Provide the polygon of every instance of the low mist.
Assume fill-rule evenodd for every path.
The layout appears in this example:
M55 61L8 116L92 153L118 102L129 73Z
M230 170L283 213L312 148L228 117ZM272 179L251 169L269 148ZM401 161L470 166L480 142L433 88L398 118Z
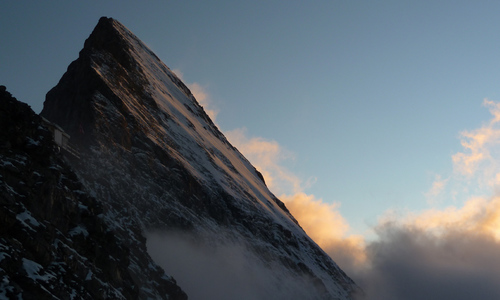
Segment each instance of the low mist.
M282 266L267 264L245 246L229 242L220 243L220 237L210 236L195 236L186 232L173 232L165 231L148 233L147 238L148 252L156 263L160 265L168 275L173 276L179 285L188 295L189 299L195 300L208 299L231 300L237 299L246 300L269 299L322 299L313 286L308 284L308 278L294 275Z

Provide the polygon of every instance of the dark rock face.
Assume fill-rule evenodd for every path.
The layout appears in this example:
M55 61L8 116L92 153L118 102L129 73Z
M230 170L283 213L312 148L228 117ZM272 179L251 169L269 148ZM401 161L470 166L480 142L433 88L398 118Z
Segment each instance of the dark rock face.
M279 272L304 281L304 299L349 299L356 285L304 232L282 202L268 190L261 175L226 139L210 119L185 85L136 37L121 24L112 19L102 17L81 51L78 59L72 62L58 84L47 95L41 115L60 126L68 133L81 154L81 159L66 158L90 194L109 206L109 211L103 214L104 219L115 224L112 229L121 240L127 243L134 258L145 232L173 229L195 235L201 239L205 236L216 237L209 243L237 242L252 251L262 264L275 266ZM278 278L276 289L284 289L287 285Z
M15 299L123 299L155 298L186 299L186 296L173 280L166 276L161 268L154 265L147 253L144 239L134 244L135 250L131 252L129 240L125 242L102 215L110 209L87 194L78 179L58 153L51 133L42 125L41 118L33 112L29 106L16 100L1 85L0 90L0 298ZM141 272L133 271L141 268Z

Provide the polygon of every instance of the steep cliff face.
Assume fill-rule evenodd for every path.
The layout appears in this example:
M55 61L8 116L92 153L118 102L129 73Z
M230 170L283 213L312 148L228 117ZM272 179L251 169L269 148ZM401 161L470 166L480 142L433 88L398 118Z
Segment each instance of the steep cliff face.
M67 131L80 153L80 159L68 157L68 161L90 194L110 206L110 211L103 214L108 223L113 221L123 240L134 241L143 239L142 234L175 230L181 234L193 236L202 243L217 244L238 244L245 248L256 263L267 267L277 277L264 289L269 291L268 298L274 295L272 289L293 290L295 299L350 299L350 294L356 287L352 281L304 232L282 202L268 190L261 175L226 139L210 119L188 89L171 70L162 63L142 42L120 23L112 19L102 17L87 41L77 60L70 65L58 84L47 95L42 115ZM137 230L129 229L137 223Z
M187 299L185 295L172 279L166 276L161 268L155 265L147 253L144 239L132 245L139 250L132 258L129 241L124 242L102 215L111 211L106 205L85 193L82 185L70 168L62 159L51 133L42 123L42 119L25 104L18 101L2 86L0 90L0 299L117 299L160 298L169 296L173 299Z

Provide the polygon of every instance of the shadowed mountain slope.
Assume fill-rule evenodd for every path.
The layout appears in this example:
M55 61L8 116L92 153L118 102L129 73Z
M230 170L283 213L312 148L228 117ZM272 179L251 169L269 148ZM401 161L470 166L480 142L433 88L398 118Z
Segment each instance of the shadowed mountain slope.
M114 229L114 220L103 218L105 211L108 215L111 210L106 204L88 195L74 173L62 158L50 132L44 125L42 118L34 113L29 106L16 100L6 91L5 87L0 86L0 299L141 299L152 298L187 299L185 295L172 278L166 276L161 268L154 263L147 253L144 239L133 244L119 237L123 235ZM132 246L135 254L131 255ZM136 235L140 237L140 229Z

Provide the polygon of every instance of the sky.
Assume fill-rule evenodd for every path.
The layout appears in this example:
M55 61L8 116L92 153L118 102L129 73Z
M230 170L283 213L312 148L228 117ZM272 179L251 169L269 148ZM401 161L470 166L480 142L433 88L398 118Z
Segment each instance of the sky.
M109 1L97 3L60 1L3 1L0 22L0 81L18 99L29 104L37 112L41 112L45 95L58 81L71 61L75 60L86 39L101 16L113 17L125 25L153 50L161 60L182 78L231 142L262 171L271 190L284 201L311 237L359 282L363 282L367 290L379 287L371 299L402 299L398 287L406 287L405 282L395 282L398 272L412 275L413 281L428 279L430 274L457 274L456 269L464 270L440 287L446 290L454 284L500 275L482 260L495 258L500 232L498 196L499 187L500 101L499 19L500 3L493 1L263 1ZM408 254L423 258L421 268L416 271ZM434 258L446 254L449 261L437 267ZM395 256L391 252L401 243L408 247ZM481 288L481 292L497 296L500 291ZM446 295L438 286L432 286L427 290ZM472 244L482 245L491 252L483 253ZM460 262L460 255L471 256L471 261ZM449 256L448 248L457 249ZM372 266L362 270L360 264Z

